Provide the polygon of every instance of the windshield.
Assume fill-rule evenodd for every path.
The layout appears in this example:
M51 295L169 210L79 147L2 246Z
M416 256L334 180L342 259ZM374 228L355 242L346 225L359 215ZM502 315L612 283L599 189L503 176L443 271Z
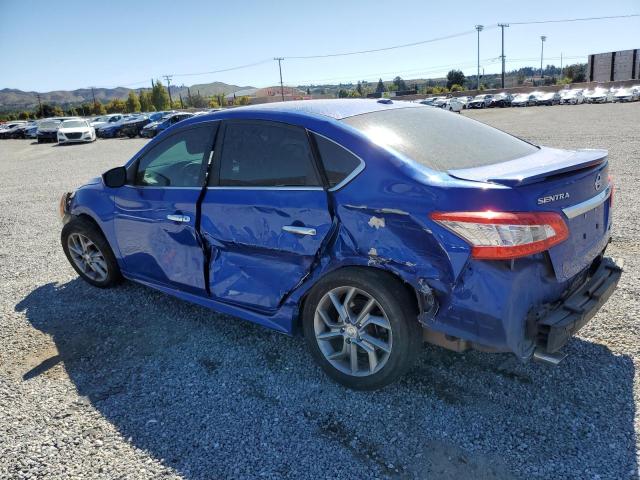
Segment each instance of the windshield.
M503 162L531 154L537 151L537 147L501 131L476 121L438 109L426 107L422 108L405 108L379 111L345 118L344 122L360 131L377 144L391 148L425 166L440 171L477 167Z
M68 120L70 121L65 121L61 124L60 128L78 128L87 127L87 125L85 121L79 120Z

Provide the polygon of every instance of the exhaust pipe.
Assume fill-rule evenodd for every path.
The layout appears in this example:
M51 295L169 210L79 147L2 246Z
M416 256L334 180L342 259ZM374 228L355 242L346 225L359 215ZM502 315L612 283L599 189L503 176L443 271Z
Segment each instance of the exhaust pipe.
M535 349L533 356L534 360L543 363L554 366L556 366L567 356L565 353L559 352L549 353L544 351L540 349Z

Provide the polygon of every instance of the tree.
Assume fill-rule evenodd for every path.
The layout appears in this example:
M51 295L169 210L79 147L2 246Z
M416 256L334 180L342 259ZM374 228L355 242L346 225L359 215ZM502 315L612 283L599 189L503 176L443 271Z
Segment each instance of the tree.
M384 84L381 78L380 78L377 84L377 86L375 92L378 93L382 93L386 91L385 85Z
M117 99L113 99L106 105L106 109L107 113L123 113L125 112L127 108L127 104L123 100Z
M338 94L337 93L338 98L346 98L349 96L347 90L343 89L339 89Z
M362 84L359 80L356 87L356 90L359 95L359 96L363 96L363 89Z
M461 85L457 84L452 84L450 88L450 91L453 92L463 91L464 89Z
M216 97L211 97L209 100L209 107L212 108L220 108L220 105Z
M206 108L208 104L207 100L201 95L199 91L194 95L190 95L189 105L190 107L199 108Z
M103 115L107 113L105 106L101 103L97 101L93 103L92 112L95 115Z
M126 111L130 113L137 112L141 112L141 103L137 95L136 95L135 91L131 90L128 95L126 103Z
M402 91L407 90L406 82L399 76L396 76L393 81L393 85L394 84L396 88L394 89L397 91Z
M170 104L169 97L168 93L166 89L158 79L154 83L151 94L151 100L153 105L157 111L166 110L169 108Z
M26 111L23 111L19 113L18 118L20 120L29 120L31 117L31 113Z
M139 99L141 111L148 112L146 111L151 111L153 106L150 93L148 91L142 90L139 95Z
M465 81L465 74L460 70L453 69L448 72L447 77L447 88L451 89L452 85L456 84L460 86L464 85Z
M567 77L571 79L572 83L586 82L586 74L587 64L574 64L566 67L565 71Z

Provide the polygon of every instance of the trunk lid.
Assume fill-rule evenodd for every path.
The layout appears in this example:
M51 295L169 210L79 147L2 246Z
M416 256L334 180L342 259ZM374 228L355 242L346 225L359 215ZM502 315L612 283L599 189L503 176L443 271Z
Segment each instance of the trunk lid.
M573 151L545 148L541 148L538 152L515 160L482 167L448 171L449 175L463 180L494 183L507 186L519 201L505 202L505 211L544 211L560 213L567 225L570 233L567 240L551 248L549 254L558 281L566 281L590 265L606 246L610 235L610 200L611 188L609 184L607 150L579 150Z

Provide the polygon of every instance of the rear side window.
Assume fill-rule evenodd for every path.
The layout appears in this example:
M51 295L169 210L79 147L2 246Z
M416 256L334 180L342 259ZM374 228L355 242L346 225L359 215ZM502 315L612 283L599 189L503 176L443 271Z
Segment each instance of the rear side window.
M320 154L325 171L327 175L330 187L333 187L344 180L361 165L360 159L347 150L336 143L319 135L313 134L318 150Z
M306 133L302 128L267 122L240 122L228 124L225 132L220 161L219 184L223 186L267 187L312 186L320 186L313 162L313 158Z
M528 155L538 151L537 147L499 130L476 121L432 107L403 108L373 112L346 118L342 121L361 131L375 143L392 148L415 161L429 168L442 171L483 166L504 162Z

